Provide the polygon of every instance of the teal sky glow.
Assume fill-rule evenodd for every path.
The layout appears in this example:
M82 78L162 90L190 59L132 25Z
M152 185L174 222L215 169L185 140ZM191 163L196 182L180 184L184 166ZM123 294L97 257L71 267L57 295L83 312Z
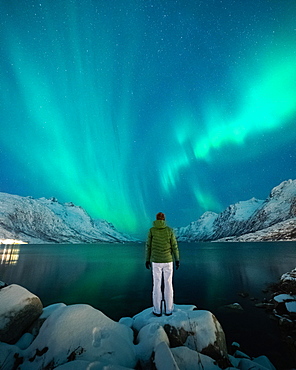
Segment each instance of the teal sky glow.
M232 203L254 197L265 199L272 187L289 178L295 178L296 100L296 1L230 0L113 0L89 0L33 1L0 0L0 82L1 86L0 109L1 125L0 148L0 191L26 196L43 197L56 196L60 202L72 202L85 208L92 217L105 219L113 223L117 229L143 237L158 211L166 212L170 226L185 226L207 210L219 212Z

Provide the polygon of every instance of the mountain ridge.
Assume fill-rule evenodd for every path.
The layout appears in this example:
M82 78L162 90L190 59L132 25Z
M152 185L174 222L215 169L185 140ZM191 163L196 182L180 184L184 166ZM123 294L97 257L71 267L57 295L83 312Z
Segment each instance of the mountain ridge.
M93 220L82 207L75 205L71 202L62 204L54 197L49 199L43 198L35 199L29 196L25 197L0 192L0 240L20 240L24 242L36 244L51 243L97 243L101 242L114 243L135 242L139 240L116 230L114 226L105 220ZM178 241L190 242L207 241L261 241L296 240L296 180L290 179L282 182L272 189L268 197L264 200L253 198L230 205L220 213L207 211L197 220L184 227L174 228Z
M35 199L31 197L25 197L4 193L0 193L0 239L7 239L20 240L24 242L36 244L51 243L85 243L108 242L125 242L136 241L136 239L126 234L118 232L112 224L104 220L93 220L82 207L74 205L72 202L62 204L54 197L49 199L43 198Z
M196 241L262 241L285 240L296 240L296 180L290 180L282 181L282 183L272 189L268 197L264 200L260 200L253 198L247 201L243 201L230 205L222 213L206 212L196 221L193 221L187 226L175 229L176 235L179 241L185 241L189 242Z

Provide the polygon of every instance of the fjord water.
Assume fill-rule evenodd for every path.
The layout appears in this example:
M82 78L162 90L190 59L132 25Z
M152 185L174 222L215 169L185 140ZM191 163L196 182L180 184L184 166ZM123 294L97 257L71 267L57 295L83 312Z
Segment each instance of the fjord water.
M280 336L277 322L273 320L261 309L255 307L255 302L251 297L260 300L269 295L261 291L270 283L277 282L282 274L296 267L296 242L274 242L272 243L180 243L181 267L174 274L175 304L195 304L198 308L209 310L215 314L222 325L229 345L234 341L239 342L244 350L252 356L267 355L278 367L291 365L292 359L280 341ZM45 306L59 302L68 304L87 303L100 310L111 318L117 320L125 316L132 316L151 305L151 293L152 283L151 272L145 268L144 251L144 243L131 244L94 244L72 245L36 245L4 246L0 247L0 280L10 284L20 284L38 296ZM233 303L240 303L244 311L232 310L224 306ZM242 298L240 292L247 292L250 297Z

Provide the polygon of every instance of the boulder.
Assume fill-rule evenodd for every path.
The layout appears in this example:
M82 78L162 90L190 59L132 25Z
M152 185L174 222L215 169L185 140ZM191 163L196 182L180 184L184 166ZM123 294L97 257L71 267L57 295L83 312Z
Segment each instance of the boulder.
M255 363L264 367L269 370L276 370L276 368L274 366L266 356L262 355L262 356L257 357L253 359L253 363Z
M39 298L24 288L17 285L13 284L0 289L0 341L7 343L15 343L22 335L25 330L41 315L43 307Z
M206 370L221 370L221 369L212 358L192 350L188 348L183 346L183 347L172 348L171 351L177 364L180 369L185 369Z
M293 314L294 318L295 317L296 311L296 301L292 301L290 302L286 302L285 304L286 308L289 313L289 314Z
M163 326L170 342L170 347L185 346L191 349L206 355L216 360L220 361L228 358L225 335L224 332L220 324L216 318L211 312L203 310L196 310L196 306L176 305L172 316L164 316L157 318L152 314L152 308L147 309L134 317L133 329L139 330L144 326L150 323L156 322Z
M159 343L164 342L169 346L169 340L167 336L163 327L159 323L155 322L156 323L151 323L143 327L138 334L137 339L137 343L136 347L137 357L139 359L141 367L145 369L153 368L153 355Z
M155 350L155 361L154 359L156 369L159 370L179 370L179 368L175 360L169 347L166 342L162 342L157 345L157 346Z
M117 365L109 365L105 363L97 362L90 362L81 360L77 360L75 361L69 362L55 368L55 369L60 370L132 370L132 369L124 367Z
M246 359L241 359L238 366L238 369L243 370L276 370L273 365L269 362L269 367L264 366L267 364L265 364L263 365L257 362Z
M43 324L37 336L31 345L27 349L23 351L24 357L24 369L39 370L46 368L54 368L69 362L75 361L101 362L105 364L129 368L133 368L136 364L136 354L133 342L133 331L125 325L116 322L106 316L100 311L86 304L79 304L68 306L61 306L53 311Z
M230 309L237 310L241 310L242 312L243 308L239 303L233 303L231 304L226 305L223 307Z
M39 332L41 327L45 321L53 312L61 307L65 307L67 306L63 303L55 303L57 304L53 304L44 308L42 313L38 319L28 328L28 333L30 333L33 337L33 339L35 339Z
M223 369L258 370L276 370L265 355L254 359L239 351L240 345L233 343L234 351L233 356L227 354L225 335L218 321L211 312L203 310L197 310L195 306L183 305L175 305L173 315L157 317L152 314L152 308L148 308L132 318L123 318L117 323L89 305L81 304L67 306L62 303L46 307L41 315L42 305L38 304L39 299L25 289L15 285L11 285L0 290L0 320L2 331L10 325L12 331L16 330L11 323L22 311L26 301L34 301L39 310L39 317L30 328L31 319L22 326L21 332L26 331L18 341L11 344L0 341L0 368L30 370L54 369L69 370L120 370L139 369L176 370L180 369L213 370Z
M17 369L19 365L23 364L23 358L22 351L18 346L14 345L10 345L6 343L2 342L0 342L0 369L6 370L7 369Z

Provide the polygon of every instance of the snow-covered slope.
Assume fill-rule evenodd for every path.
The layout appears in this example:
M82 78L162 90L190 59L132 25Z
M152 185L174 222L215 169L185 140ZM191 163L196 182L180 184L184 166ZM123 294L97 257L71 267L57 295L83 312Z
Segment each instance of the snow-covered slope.
M187 241L204 240L210 240L213 234L214 224L218 217L218 214L213 212L206 212L196 221L191 222L188 226L175 229L174 230L177 236L179 241Z
M254 240L288 240L295 239L296 229L295 221L296 213L296 180L289 180L283 182L272 190L268 198L264 201L253 198L247 201L243 201L230 206L225 210L219 214L207 212L198 220L185 227L184 227L175 230L179 241L206 241L222 239L227 240L249 241L253 240L251 235L255 233ZM241 235L249 234L244 239Z
M289 219L285 221L280 222L274 225L258 231L245 234L238 236L231 236L216 240L217 241L225 242L223 241L232 242L246 242L269 241L287 241L296 240L296 216L295 218Z
M60 204L56 198L46 199L45 198L35 199L31 197L23 197L0 192L0 239L16 239L31 243L83 243L106 242L119 242L132 241L134 239L117 231L111 224L103 220L94 220L87 214L85 210L71 203Z
M268 198L267 198L258 212L251 217L248 222L248 229L251 233L271 226L283 221L287 220L296 216L296 181L289 180L283 182L279 185L273 188Z

